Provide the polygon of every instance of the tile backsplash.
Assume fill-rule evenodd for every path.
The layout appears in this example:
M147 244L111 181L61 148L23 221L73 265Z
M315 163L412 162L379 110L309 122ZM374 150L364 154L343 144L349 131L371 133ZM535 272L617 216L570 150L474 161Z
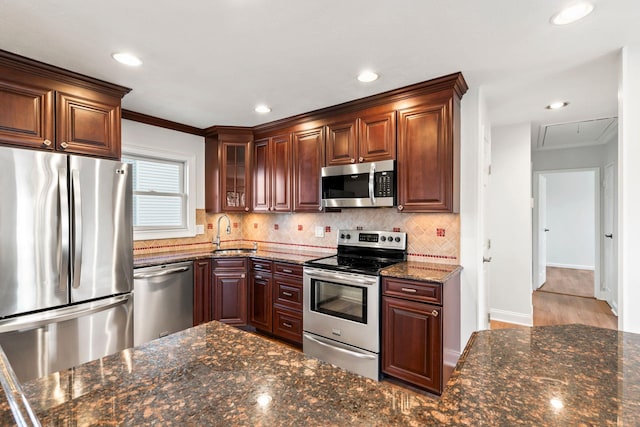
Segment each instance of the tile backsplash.
M344 209L340 212L320 213L266 214L251 213L247 214L228 214L232 225L231 235L225 234L226 220L221 221L221 239L223 246L238 244L256 242L261 246L266 245L326 252L332 252L336 248L337 234L340 229L362 229L390 231L398 229L408 234L408 260L458 264L460 247L460 222L458 214L434 214L400 213L394 208L378 208L374 209ZM204 224L205 234L190 238L134 241L134 253L142 253L191 249L211 249L217 226L217 220L221 214L208 214L203 210L196 210L196 224ZM316 226L324 232L324 237L315 237Z

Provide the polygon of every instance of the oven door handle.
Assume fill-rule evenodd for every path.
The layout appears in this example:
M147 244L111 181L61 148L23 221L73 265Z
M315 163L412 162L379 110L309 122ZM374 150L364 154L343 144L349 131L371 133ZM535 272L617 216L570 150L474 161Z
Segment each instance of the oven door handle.
M324 342L318 339L307 334L303 334L305 338L311 341L323 346L349 355L357 358L371 360L375 360L376 357L368 354L365 354L335 346Z
M338 280L346 282L352 282L360 284L367 285L371 286L376 284L375 280L373 281L362 279L355 278L337 274L325 275L321 275L313 273L309 273L306 273L309 277L313 278L330 281L334 281Z

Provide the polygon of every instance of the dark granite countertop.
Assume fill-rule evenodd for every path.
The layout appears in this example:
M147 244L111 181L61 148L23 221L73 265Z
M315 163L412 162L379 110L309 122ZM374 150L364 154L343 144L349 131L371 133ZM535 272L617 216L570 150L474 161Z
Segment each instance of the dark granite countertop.
M293 249L270 248L260 248L258 251L247 254L218 254L211 250L183 250L172 252L164 252L141 254L134 255L134 267L136 268L192 260L207 258L230 257L246 257L266 259L286 262L298 264L302 264L307 261L318 258L331 255L332 253L307 251L300 251Z
M309 358L291 348L216 322L211 322L87 364L25 383L23 389L44 426L107 425L318 425L355 426L396 425L577 426L640 425L640 335L580 325L553 326L476 332L472 335L441 399L397 386L385 381L378 383ZM0 425L12 424L8 414L0 412Z
M418 262L410 261L399 263L386 268L381 271L381 276L393 277L406 279L444 283L450 278L462 271L462 267L458 265Z

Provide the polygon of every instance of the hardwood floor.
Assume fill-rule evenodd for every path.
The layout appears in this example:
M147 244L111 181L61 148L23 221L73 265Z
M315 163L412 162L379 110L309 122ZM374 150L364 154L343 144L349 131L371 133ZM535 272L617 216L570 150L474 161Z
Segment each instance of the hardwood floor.
M533 326L539 326L556 325L577 323L611 329L618 329L618 318L612 312L609 306L606 302L595 299L548 292L535 291L533 294ZM491 320L491 329L496 329L520 327L527 327L525 326Z
M543 292L548 292L594 298L594 272L590 270L570 269L568 268L546 267L546 281L544 285L537 290Z
M618 318L613 313L607 303L594 298L594 282L593 271L551 267L547 267L547 280L544 285L532 294L533 304L533 326L558 325L576 323L612 329L618 329ZM491 329L497 329L519 327L527 327L514 324L491 320Z

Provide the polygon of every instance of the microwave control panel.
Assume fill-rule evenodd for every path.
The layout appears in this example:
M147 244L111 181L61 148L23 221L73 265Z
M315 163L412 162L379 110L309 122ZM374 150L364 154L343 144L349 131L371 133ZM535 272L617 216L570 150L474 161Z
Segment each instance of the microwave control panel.
M390 172L379 172L375 173L375 188L374 193L375 197L393 197L395 188L394 173L389 171Z

